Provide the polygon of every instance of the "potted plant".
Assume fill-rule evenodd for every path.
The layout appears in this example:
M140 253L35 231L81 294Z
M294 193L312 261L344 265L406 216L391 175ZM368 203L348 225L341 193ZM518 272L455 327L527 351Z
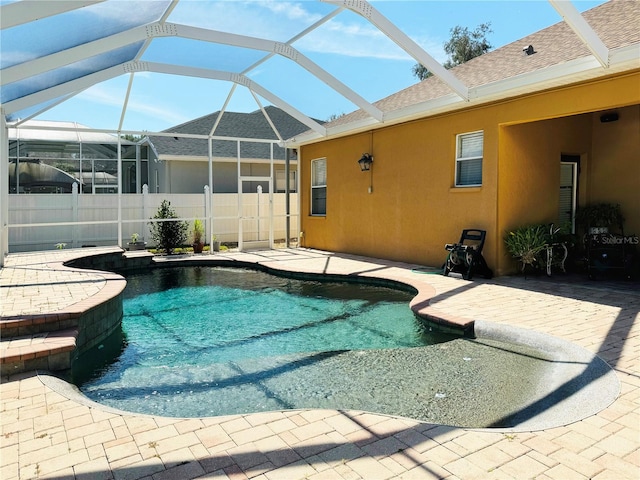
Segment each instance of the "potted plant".
M130 251L141 250L145 250L146 246L146 242L142 241L139 241L139 234L134 232L131 236L131 241L127 243L129 252Z
M212 239L212 243L211 247L212 251L217 252L221 251L220 250L220 242L217 238L217 236L213 235Z
M194 253L202 253L204 246L202 239L204 235L204 227L202 221L199 219L195 219L192 233L193 235L193 249Z
M622 231L624 222L624 218L619 204L601 203L588 205L578 209L576 213L576 223L584 228L585 233L590 234L594 234L609 233L609 228L614 227Z
M521 271L524 272L527 267L535 269L542 265L541 253L546 251L549 239L549 231L547 225L531 225L518 228L507 233L503 239L510 254L522 264Z

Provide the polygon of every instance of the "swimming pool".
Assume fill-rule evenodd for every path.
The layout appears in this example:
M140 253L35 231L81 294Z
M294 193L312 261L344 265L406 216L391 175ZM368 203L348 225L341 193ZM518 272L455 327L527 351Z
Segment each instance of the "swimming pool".
M397 415L443 424L480 427L499 424L508 414L525 405L548 369L547 358L538 351L524 346L494 341L474 341L433 332L407 307L412 294L384 287L351 283L294 280L252 270L205 267L158 269L148 274L130 276L125 294L122 332L75 362L74 380L84 394L95 401L121 410L174 417L199 417L298 408L324 408L361 410Z

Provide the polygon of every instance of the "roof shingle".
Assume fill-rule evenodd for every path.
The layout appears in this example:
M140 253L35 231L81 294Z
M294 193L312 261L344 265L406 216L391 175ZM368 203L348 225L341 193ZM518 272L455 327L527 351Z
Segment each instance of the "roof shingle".
M457 66L451 70L461 81L471 88L514 77L589 56L591 52L574 31L563 21ZM640 43L640 1L632 0L612 0L583 13L585 19L609 49L613 49ZM374 104L385 113L391 112L449 95L453 92L445 83L434 75L418 83L378 101ZM357 110L324 125L328 127L344 125L367 118L368 114L362 110ZM522 50L530 45L533 46L536 53L532 55L525 55Z
M243 138L251 139L280 140L264 116L262 109L250 113L224 112L214 134L216 136ZM208 140L179 137L156 136L150 135L149 138L159 156L160 155L195 157L208 157ZM287 139L307 130L307 126L279 108L272 106L266 106L265 110L279 133L282 139ZM164 131L168 133L179 133L203 135L209 135L220 112L210 114L170 128ZM259 143L241 142L241 158L247 158L270 159L270 146L266 143ZM213 145L213 156L219 158L236 158L236 141L214 140ZM280 147L274 146L274 159L284 159L284 150Z

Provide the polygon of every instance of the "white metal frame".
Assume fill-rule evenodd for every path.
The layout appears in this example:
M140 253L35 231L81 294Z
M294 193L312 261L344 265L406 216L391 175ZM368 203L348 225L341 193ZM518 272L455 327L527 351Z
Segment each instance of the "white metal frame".
M0 140L0 147L3 158L0 169L0 205L7 205L8 189L6 185L8 149L6 115L60 98L55 104L61 103L94 85L126 73L131 76L117 133L147 134L147 132L121 132L133 76L140 72L152 72L191 76L226 81L234 85L242 85L276 105L308 126L313 133L301 137L306 141L348 131L355 131L384 123L391 124L414 116L440 112L470 101L478 102L490 100L500 94L520 92L532 85L548 85L575 74L594 75L598 72L638 61L640 57L636 45L610 51L569 0L548 0L594 55L506 80L491 83L471 90L365 0L320 0L339 7L284 43L165 22L180 0L173 0L159 21L2 70L0 78L3 85L63 66L126 45L144 40L144 44L134 60L95 73L3 104ZM445 83L452 91L451 95L386 114L293 48L292 44L344 10L348 9L366 19L417 61L425 66ZM330 132L309 117L248 78L247 74L272 55L280 55L295 62L366 112L371 116L355 124L336 127ZM154 38L173 36L260 50L269 53L264 58L241 73L229 72L138 61L143 53ZM40 2L37 9L27 1L14 2L0 7L0 29L6 29L97 3L104 0L74 0L76 1ZM0 210L0 252L7 252L7 216L3 206ZM32 118L53 107L48 105L28 118ZM0 258L0 266L4 264L4 258Z

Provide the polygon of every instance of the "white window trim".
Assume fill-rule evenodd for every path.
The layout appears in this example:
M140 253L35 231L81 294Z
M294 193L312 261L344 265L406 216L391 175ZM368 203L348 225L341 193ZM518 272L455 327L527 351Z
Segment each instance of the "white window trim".
M313 195L313 190L319 188L324 188L326 193L327 184L326 179L326 157L318 158L311 161L311 176L310 180L311 186L310 205L310 212L309 212L311 216L322 217L326 217L326 196L325 199L325 213L313 213L314 208L313 201L314 196ZM314 185L314 166L313 168L314 163L320 161L325 161L325 181L324 185Z
M484 130L477 130L479 131L467 132L456 135L456 147L455 170L455 179L454 184L455 188L461 188L478 187L482 186L482 180L481 183L460 185L458 178L458 163L470 160L474 160L481 159L481 170L483 169L484 163ZM459 157L460 153L460 148L462 141L462 137L478 134L479 133L483 134L483 150L481 156L469 157Z

